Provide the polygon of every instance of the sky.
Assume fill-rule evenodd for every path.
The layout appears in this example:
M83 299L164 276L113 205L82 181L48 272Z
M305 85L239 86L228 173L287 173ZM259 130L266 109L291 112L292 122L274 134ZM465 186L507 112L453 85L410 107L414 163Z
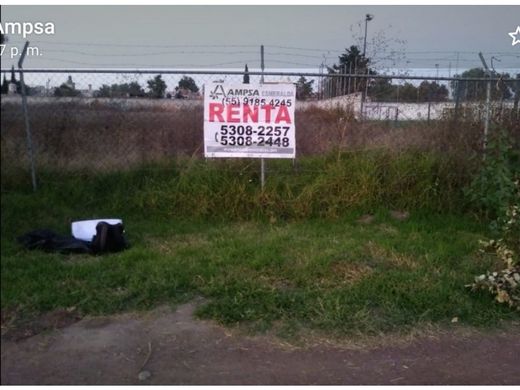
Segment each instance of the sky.
M512 47L512 38L507 34L515 31L520 24L520 6L360 6L348 5L326 6L195 6L166 5L162 6L63 6L1 6L1 22L54 22L55 35L32 35L28 37L31 47L38 49L25 59L25 68L188 68L193 69L242 68L246 62L252 70L260 66L260 44L265 46L265 69L308 69L316 71L322 65L332 65L345 48L362 42L365 14L370 13L375 17L368 23L367 54L374 58L374 64L382 70L413 68L416 72L431 72L438 67L453 74L462 69L481 65L477 52L482 51L489 62L493 56L495 69L520 68L520 44ZM17 57L10 58L10 47L23 47L24 39L20 36L9 36L9 40L1 61L3 70L17 61Z

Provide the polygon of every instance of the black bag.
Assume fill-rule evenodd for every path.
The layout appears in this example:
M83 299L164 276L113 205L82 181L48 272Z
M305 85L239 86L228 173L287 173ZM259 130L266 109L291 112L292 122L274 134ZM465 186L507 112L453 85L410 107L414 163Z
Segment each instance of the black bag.
M83 241L70 236L62 236L48 229L41 229L32 231L18 237L18 242L28 249L33 250L43 250L47 252L72 253L83 253L98 254L121 251L129 247L124 235L124 228L122 224L118 224L112 225L105 222L99 222L96 226L96 234L93 238L92 242Z
M39 229L27 233L19 237L18 238L18 242L28 249L39 249L48 252L71 253L92 253L89 243L70 236L62 236L57 234L51 230L45 229Z
M126 249L128 245L124 236L124 226L120 223L113 225L103 222L99 222L96 226L96 234L93 238L92 242L90 246L92 251L94 254L111 252L118 252Z

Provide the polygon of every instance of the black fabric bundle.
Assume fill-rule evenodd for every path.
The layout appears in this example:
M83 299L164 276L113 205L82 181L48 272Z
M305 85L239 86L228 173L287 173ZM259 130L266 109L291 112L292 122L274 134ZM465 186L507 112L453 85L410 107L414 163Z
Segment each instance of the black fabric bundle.
M128 248L128 244L124 235L124 228L122 224L118 224L112 225L105 222L99 222L96 226L96 234L93 238L92 242L85 241L77 239L72 236L63 236L58 234L51 230L45 229L40 229L32 231L18 237L18 242L26 248L32 250L36 249L48 252L71 253L79 253L100 254L105 253L118 252Z

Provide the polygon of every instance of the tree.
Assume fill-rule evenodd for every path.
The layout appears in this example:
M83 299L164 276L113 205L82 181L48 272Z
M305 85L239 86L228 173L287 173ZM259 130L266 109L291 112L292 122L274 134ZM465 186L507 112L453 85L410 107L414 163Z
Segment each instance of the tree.
M130 83L116 84L109 85L103 84L100 88L95 94L96 97L119 98L130 97L144 97L146 94L144 90L139 83L135 82Z
M364 75L368 74L375 75L377 73L369 67L370 61L367 57L362 54L358 46L352 45L342 55L338 57L339 63L327 68L329 74L347 74ZM360 92L365 90L367 81L367 78L345 77L326 77L323 86L326 97L332 97L354 92Z
M372 101L383 102L395 101L397 96L397 86L392 84L392 79L388 79L380 78L382 79L377 79L370 85L368 93Z
M67 81L54 90L54 96L59 97L76 97L81 95L81 92L77 90L71 76L69 74Z
M305 100L311 97L313 93L313 86L314 80L308 81L307 80L304 76L301 76L297 82L296 85L296 98L300 100Z
M518 111L520 99L520 73L516 75L516 80L513 85L514 93L514 99L512 115L513 119L516 119L518 115Z
M374 65L379 62L386 63L387 67L397 67L397 63L403 62L405 54L405 41L393 38L388 32L392 29L392 25L369 35L371 38L367 45L365 54L361 51L366 37L363 33L364 21L360 21L357 25L359 33L355 33L355 25L350 26L351 35L354 43L338 58L339 62L331 67L327 67L328 74L334 74L377 75ZM326 97L330 97L348 94L353 92L357 93L367 91L372 100L372 93L376 93L376 100L393 100L399 88L390 81L380 80L363 77L346 77L325 77L322 82L321 93ZM386 53L380 57L377 53Z
M449 92L446 86L438 84L437 82L430 82L426 81L422 81L418 88L417 95L417 100L420 102L439 102L446 101L448 98Z
M386 101L395 101L411 103L422 102L439 102L446 101L448 98L449 92L446 86L433 82L423 81L418 87L408 81L402 85L393 85L391 79L378 79L371 84L369 88L369 95L372 100L381 102Z
M8 92L8 83L6 77L4 72L4 74L3 79L1 87L1 94L7 94Z
M161 75L158 75L152 79L147 81L148 89L150 90L149 95L150 97L155 98L163 98L167 87L165 81L163 80Z
M54 96L57 97L77 97L81 95L81 92L76 89L65 83L64 83L54 90Z
M360 50L358 46L352 45L339 57L339 65L333 65L333 69L342 73L348 73L351 71L355 74L366 74L366 70L369 64L370 60L363 55Z
M197 93L199 90L193 78L187 76L183 76L180 80L178 84L178 89L184 89Z
M144 90L138 82L132 82L130 83L121 85L121 89L130 97L143 97L146 95Z
M460 99L465 100L473 101L486 99L487 81L457 81L453 80L450 85L456 97L459 94ZM487 72L482 68L473 68L464 72L460 75L455 75L456 78L487 78ZM496 85L492 85L491 94L491 99L510 99L512 95L510 88L496 88ZM495 78L509 79L510 75L506 73L500 74L492 71L492 77Z
M418 89L416 86L409 82L405 82L403 85L398 87L398 91L396 92L398 101L403 102L414 102L414 103L418 101Z
M245 84L249 84L250 80L248 68L247 63L245 66L243 79L243 83Z
M94 93L95 98L96 97L101 98L107 98L112 97L112 91L111 86L104 84Z

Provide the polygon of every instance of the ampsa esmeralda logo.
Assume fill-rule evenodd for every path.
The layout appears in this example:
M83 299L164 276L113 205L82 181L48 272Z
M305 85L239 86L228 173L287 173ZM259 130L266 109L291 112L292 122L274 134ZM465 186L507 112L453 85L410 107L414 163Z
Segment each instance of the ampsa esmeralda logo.
M223 86L219 84L211 91L209 95L212 100L220 100L228 97L232 98L233 97L239 98L248 97L259 97L260 93L258 89L254 88L253 89L245 88L230 88L226 91Z
M213 100L219 100L226 97L226 94L224 89L222 85L217 85L214 89L214 90L210 92L210 98Z

